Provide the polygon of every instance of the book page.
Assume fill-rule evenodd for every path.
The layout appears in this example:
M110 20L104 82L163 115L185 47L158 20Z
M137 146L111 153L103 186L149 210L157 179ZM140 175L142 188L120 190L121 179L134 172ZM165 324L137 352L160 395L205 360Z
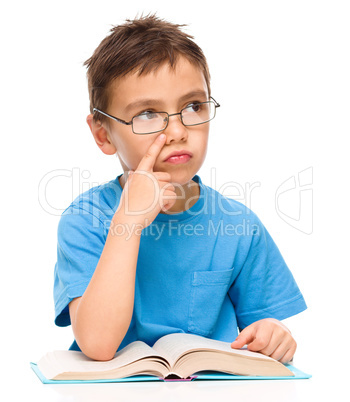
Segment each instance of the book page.
M70 351L56 351L47 353L38 363L38 366L40 370L48 379L53 378L57 375L64 372L96 372L105 371L125 366L133 362L147 357L156 356L163 357L145 343L139 341L135 341L128 345L117 353L113 359L109 361L96 361L85 356L82 352Z
M198 335L183 333L176 333L164 336L161 338L153 345L153 349L164 356L169 362L171 366L174 366L175 361L183 354L191 350L206 349L217 350L232 354L243 355L248 357L269 360L274 360L259 353L238 349L232 349L229 342L224 342L206 338Z

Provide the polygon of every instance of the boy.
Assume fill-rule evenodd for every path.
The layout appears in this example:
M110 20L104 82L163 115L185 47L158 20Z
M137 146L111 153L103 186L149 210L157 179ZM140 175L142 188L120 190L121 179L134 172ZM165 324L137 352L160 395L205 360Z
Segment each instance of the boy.
M92 359L107 360L132 341L141 340L151 345L161 336L175 332L188 332L232 343L232 348L240 348L246 344L250 350L261 352L283 362L291 361L297 345L287 328L279 321L305 310L305 302L289 270L268 232L254 213L241 204L220 194L203 183L197 173L204 161L207 149L210 122L219 104L211 97L209 69L202 51L180 27L149 15L116 27L101 43L87 62L91 114L86 119L98 147L107 155L118 154L124 173L108 183L95 187L78 197L62 215L58 230L58 254L56 266L54 291L56 316L55 323L60 326L72 324L75 340L70 349L80 350Z

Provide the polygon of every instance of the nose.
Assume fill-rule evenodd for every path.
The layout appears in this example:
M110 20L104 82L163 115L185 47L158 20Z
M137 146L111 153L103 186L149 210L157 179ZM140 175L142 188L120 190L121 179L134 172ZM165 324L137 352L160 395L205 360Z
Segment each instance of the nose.
M186 127L183 125L181 120L180 113L175 113L177 114L173 114L169 115L169 119L168 124L165 130L163 131L167 138L167 143L173 142L184 141L186 140L188 136L188 132Z

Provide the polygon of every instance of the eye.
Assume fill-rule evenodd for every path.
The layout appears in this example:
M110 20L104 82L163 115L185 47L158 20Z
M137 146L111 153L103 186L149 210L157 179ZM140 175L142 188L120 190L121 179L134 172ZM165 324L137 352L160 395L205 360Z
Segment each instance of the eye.
M146 110L148 111L145 111L136 116L137 119L144 120L149 120L153 119L158 118L158 113L150 110Z
M186 111L191 112L197 113L201 111L202 109L202 103L198 102L193 102L186 107Z

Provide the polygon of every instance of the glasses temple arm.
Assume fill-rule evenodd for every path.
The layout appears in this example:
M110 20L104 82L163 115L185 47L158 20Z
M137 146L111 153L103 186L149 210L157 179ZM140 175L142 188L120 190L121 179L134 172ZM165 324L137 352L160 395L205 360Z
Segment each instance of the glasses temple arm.
M220 105L211 95L210 97L215 103L215 107L220 107Z
M95 112L95 111L103 115L119 122L126 125L131 125L133 121L127 122L116 117L102 111L96 108L93 108L93 112Z

